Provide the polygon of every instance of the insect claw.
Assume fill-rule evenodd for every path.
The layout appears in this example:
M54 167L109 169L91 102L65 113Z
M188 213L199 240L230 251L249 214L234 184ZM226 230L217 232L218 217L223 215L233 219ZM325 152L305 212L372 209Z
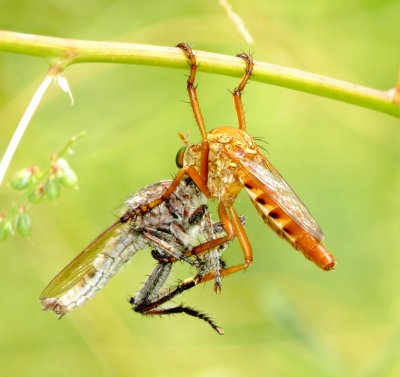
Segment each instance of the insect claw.
M213 328L216 330L219 335L224 335L224 330L221 328L217 326L218 327Z
M190 53L192 52L192 48L191 47L188 43L182 42L178 44L175 46L185 51L186 52Z
M251 55L243 52L241 53L236 55L236 57L237 57L244 59L248 64L253 63L253 60Z
M222 287L220 282L215 282L214 287L214 292L218 294L219 292L219 295L222 291Z
M193 62L192 61L192 58L196 56L195 55L193 52L191 45L190 45L186 43L180 43L175 46L179 48L187 55L187 56L189 59L189 63Z
M236 57L243 58L247 57L248 55L246 53L242 52L238 54L237 53Z
M246 85L249 78L252 74L254 63L252 56L243 52L235 56L241 58L246 62L245 75L238 87L238 88L241 92L243 90L245 85Z

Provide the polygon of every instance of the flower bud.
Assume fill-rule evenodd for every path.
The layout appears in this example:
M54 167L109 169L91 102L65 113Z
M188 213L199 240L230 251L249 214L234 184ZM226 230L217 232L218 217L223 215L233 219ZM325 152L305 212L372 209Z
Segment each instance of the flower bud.
M16 221L16 227L17 233L21 235L22 236L28 236L31 232L31 220L29 216L26 212L22 212L17 216Z
M63 158L60 158L56 160L56 166L57 170L62 170L67 169L69 168L69 164L67 160Z
M7 239L9 235L13 233L12 225L10 221L3 221L1 222L0 223L0 241L5 240Z
M56 162L55 167L57 181L61 184L67 187L73 187L77 185L78 181L77 175L75 173L70 167L67 160L63 158L59 158Z
M44 188L46 195L47 196L49 200L56 200L60 195L60 186L55 176L53 175L54 176L50 176L49 180L45 183L45 188Z
M29 185L32 181L34 169L32 168L25 168L15 173L11 181L11 186L15 189L20 190L24 189L29 186Z
M59 177L59 182L65 186L68 187L74 187L76 186L78 182L78 178L74 171L71 169L69 168L64 170L63 169L62 173Z
M28 201L35 204L40 203L44 197L44 193L45 194L43 185L41 184L33 191L28 195Z

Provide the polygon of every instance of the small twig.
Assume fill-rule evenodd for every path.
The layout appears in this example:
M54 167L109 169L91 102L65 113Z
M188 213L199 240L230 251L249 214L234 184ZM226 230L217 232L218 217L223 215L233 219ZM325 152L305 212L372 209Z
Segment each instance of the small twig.
M51 66L47 74L42 82L34 94L21 119L12 137L0 164L0 187L1 185L9 165L16 150L37 108L45 93L54 79L60 72L60 66Z
M227 0L220 0L219 3L221 6L225 11L228 17L233 23L246 42L250 44L253 44L254 42L253 38L248 30L245 25L242 19L238 14L234 12L232 7L228 2Z

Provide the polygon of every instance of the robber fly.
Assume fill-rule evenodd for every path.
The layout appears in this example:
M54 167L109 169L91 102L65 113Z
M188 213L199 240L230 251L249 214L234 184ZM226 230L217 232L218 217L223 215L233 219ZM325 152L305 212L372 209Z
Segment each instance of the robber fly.
M201 112L194 83L197 68L196 57L189 45L182 43L177 46L185 53L190 65L190 74L187 81L187 88L193 112L202 137L201 144L190 145L183 137L186 147L178 153L177 160L181 168L169 189L171 193L185 175L190 176L202 192L209 198L218 199L218 213L227 235L213 241L213 246L224 243L236 236L241 244L245 263L221 269L219 273L223 276L245 269L252 264L253 256L251 246L237 213L233 206L235 200L241 190L245 188L257 210L265 222L278 234L322 269L326 271L332 270L336 263L333 256L323 245L323 234L319 226L305 206L277 171L261 152L253 138L247 133L241 96L245 86L252 73L254 64L251 56L243 53L237 56L246 61L246 70L238 86L233 92L234 102L240 128L223 127L207 132ZM203 281L215 279L211 272L203 277Z
M225 267L220 255L228 243L221 244L211 250L207 243L225 232L220 222L212 224L206 198L190 178L185 178L166 199L158 201L170 186L171 181L163 181L147 186L131 196L117 212L118 220L102 233L58 274L43 291L40 297L44 309L53 311L61 317L82 305L94 296L139 250L151 248L153 256L158 262L142 289L130 300L133 310L146 315L184 313L207 321L219 334L224 332L207 315L195 309L182 305L166 308L161 306L180 293L197 285L205 275L212 274L215 278L215 291L221 290L220 269ZM183 261L195 267L197 274L172 288L162 291L175 261ZM160 203L156 206L150 205L156 201ZM204 243L207 247L203 251ZM244 217L240 220L244 223Z

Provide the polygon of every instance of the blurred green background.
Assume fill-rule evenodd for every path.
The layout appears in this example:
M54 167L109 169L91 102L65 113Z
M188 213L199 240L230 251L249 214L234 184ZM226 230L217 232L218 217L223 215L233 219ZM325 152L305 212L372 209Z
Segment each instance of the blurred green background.
M148 319L132 312L127 301L146 278L154 263L148 252L141 253L94 300L62 320L41 310L38 295L51 278L113 220L113 210L131 193L148 184L175 175L175 151L182 146L176 133L191 130L191 141L197 141L199 136L186 98L184 70L127 65L83 64L70 67L66 72L76 102L72 108L66 95L54 87L47 93L14 158L6 182L14 171L33 164L46 165L50 152L58 150L69 137L85 129L87 136L77 143L70 163L80 178L80 190L64 190L58 203L44 203L30 210L34 228L30 238L14 237L0 244L1 261L0 286L0 376L219 376L400 376L400 249L398 239L400 225L399 120L376 112L272 86L252 82L246 90L244 101L250 135L265 137L270 158L314 214L326 233L326 245L335 255L339 263L335 272L323 273L265 227L244 192L237 202L237 210L248 217L246 228L254 250L254 265L247 271L224 279L222 295L214 295L211 284L195 288L176 300L207 311L225 331L221 337L199 320L182 316ZM395 85L400 61L399 0L322 1L230 1L236 12L241 16L256 42L248 46L216 1L52 1L0 0L0 28L9 30L73 38L132 42L171 46L185 40L198 49L233 55L241 51L252 51L256 59L309 71L380 89L387 89ZM0 53L0 150L2 154L29 100L48 69L46 62L38 58ZM238 83L234 78L200 73L198 91L207 126L236 125L230 90ZM0 190L0 208L10 206L19 196L6 184ZM241 260L241 252L236 242L224 253L230 263ZM173 279L186 276L190 272L181 267Z

